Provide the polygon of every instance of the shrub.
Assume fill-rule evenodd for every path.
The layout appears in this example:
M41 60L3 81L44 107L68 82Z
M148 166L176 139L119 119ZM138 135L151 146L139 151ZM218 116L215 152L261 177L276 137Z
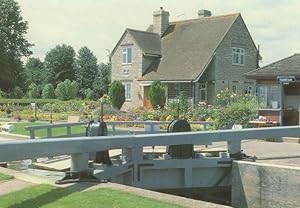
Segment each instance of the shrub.
M55 90L55 94L59 100L60 100L64 101L73 99L77 97L78 91L79 90L78 83L75 81L72 82L68 79L65 80L65 81L58 84Z
M28 90L28 94L29 98L35 99L36 98L40 98L40 90L38 86L34 83L33 83L29 85Z
M24 94L21 88L17 86L18 87L15 87L11 93L11 98L21 98L25 95Z
M159 108L157 107L164 108L166 100L165 93L165 88L163 84L160 81L156 80L158 81L154 81L150 87L149 94L150 101L154 109Z
M42 98L47 99L54 99L55 97L54 86L51 84L46 84L44 87L43 91L42 92Z
M244 126L242 127L247 127L250 125L247 123L255 118L256 111L256 107L255 100L253 97L251 100L249 96L243 97L245 96L241 96L240 99L230 103L223 107L218 110L216 118L216 128L219 129L226 129L230 128L235 124L240 124Z
M114 80L111 85L109 89L109 96L111 100L111 103L114 108L121 109L121 108L125 101L125 88L121 81Z

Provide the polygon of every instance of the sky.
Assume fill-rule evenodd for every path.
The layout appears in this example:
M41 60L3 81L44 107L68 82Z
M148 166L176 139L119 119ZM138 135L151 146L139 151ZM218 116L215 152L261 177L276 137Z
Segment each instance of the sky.
M70 45L77 51L84 46L90 48L97 57L99 62L109 62L108 55L120 38L126 28L145 30L152 22L152 14L162 6L165 10L170 12L170 21L173 21L196 18L198 10L204 9L212 11L212 15L220 15L232 13L241 13L244 20L256 45L260 44L261 54L263 59L260 65L265 65L300 52L300 0L184 0L104 0L15 0L20 4L22 17L28 21L29 27L27 35L28 40L35 45L32 49L34 57L38 57L43 60L46 53L57 45L64 43Z

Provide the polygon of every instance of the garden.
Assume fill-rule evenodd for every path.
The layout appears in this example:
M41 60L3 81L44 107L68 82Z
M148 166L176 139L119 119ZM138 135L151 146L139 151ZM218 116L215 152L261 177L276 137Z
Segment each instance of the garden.
M144 121L148 120L157 121L171 121L175 119L185 119L189 121L206 121L215 122L214 129L226 129L235 124L240 124L247 128L249 121L255 118L256 109L254 97L250 95L237 95L228 90L223 90L217 96L217 100L216 105L211 105L201 102L193 106L188 103L183 94L179 95L177 100L165 106L147 110L141 107L127 111L122 111L112 105L112 101L108 96L104 95L101 100L96 101L90 100L75 100L63 101L52 99L0 99L0 120L13 121L17 121L35 122L33 121L62 122L66 121L69 115L79 116L81 121L87 121L99 118L102 105L104 114L103 121ZM33 101L36 105L31 105Z

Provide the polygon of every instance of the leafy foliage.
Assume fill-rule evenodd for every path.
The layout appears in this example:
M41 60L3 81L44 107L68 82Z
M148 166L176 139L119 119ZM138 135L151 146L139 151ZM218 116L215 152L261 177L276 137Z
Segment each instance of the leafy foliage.
M75 60L75 53L74 49L70 46L69 46L65 44L61 45L58 45L54 48L49 51L46 55L44 62L47 74L46 79L46 83L51 83L55 86L60 82L61 82L67 79L72 80L74 80L75 76L74 64Z
M40 86L42 84L45 82L46 74L44 68L43 62L38 58L29 58L25 66L25 72L26 86L28 86L32 83L34 83Z
M47 99L54 99L56 97L55 94L54 86L51 84L46 84L43 89L42 94L42 98Z
M78 83L75 81L72 82L68 79L65 80L65 81L58 84L55 90L55 94L59 100L60 100L64 101L73 99L77 97L78 92L79 88L78 87Z
M21 57L30 55L31 51L28 49L32 46L25 38L26 32L27 34L28 25L27 21L24 20L21 15L20 8L17 2L13 0L0 0L0 67L1 71L0 82L0 89L6 90L11 89L15 86L22 81L22 74L23 70L22 66Z
M40 90L38 86L34 83L32 83L28 88L28 94L29 98L34 98L32 99L39 98L40 98Z
M237 95L231 92L231 93L227 91L222 91L218 97L224 98L223 101L224 106L220 108L219 109L216 116L216 128L219 129L225 129L230 128L235 124L239 124L245 126L243 127L247 127L249 121L254 119L255 118L256 110L256 106L254 97L250 95ZM225 95L229 97L225 99ZM226 100L227 104L225 104L224 100Z
M107 64L101 63L96 77L93 84L93 92L94 100L97 99L105 94L108 94L109 89L109 85L111 81L111 65L112 64L108 63Z
M75 77L80 89L80 93L82 97L86 95L85 90L90 89L92 88L93 84L94 81L98 71L98 67L97 60L96 56L87 47L83 47L78 51L78 55L75 64L75 68L76 72L75 73Z
M25 95L24 94L21 88L17 86L15 87L14 88L11 93L10 97L13 98L21 98Z
M114 80L111 85L109 89L109 98L110 96L112 106L118 109L122 109L121 108L125 101L125 88L121 81L115 80Z
M160 81L156 80L158 81L154 81L150 87L149 94L150 101L154 109L159 108L157 107L164 108L166 100L165 93L165 88L163 84Z

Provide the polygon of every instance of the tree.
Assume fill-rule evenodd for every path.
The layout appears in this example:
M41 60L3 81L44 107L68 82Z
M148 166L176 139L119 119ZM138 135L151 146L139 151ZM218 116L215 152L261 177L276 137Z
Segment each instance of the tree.
M85 91L89 88L91 89L93 85L93 83L97 74L98 68L97 59L95 55L86 47L82 47L78 52L78 54L77 58L75 62L75 76L76 80L79 85L81 97L85 95Z
M62 46L58 45L54 48L52 49L46 54L44 62L47 75L46 76L46 83L51 83L55 86L60 82L62 82L67 79L72 80L74 80L75 76L74 64L75 60L75 53L74 49L70 46L63 44Z
M68 79L65 80L65 81L58 84L55 90L55 94L59 100L63 100L64 101L73 99L77 97L78 92L79 88L78 87L78 83L75 81L72 82Z
M121 81L115 80L114 80L111 85L109 89L109 96L111 100L111 103L114 108L121 109L121 108L125 101L125 88Z
M28 23L22 17L20 13L20 8L17 2L13 0L0 0L0 74L1 72L0 81L0 89L6 90L11 89L19 83L22 79L21 75L23 70L22 66L21 57L31 55L31 51L29 49L32 45L25 38L27 31L28 27Z
M39 98L40 98L40 88L34 83L32 83L28 88L28 94L29 98L34 98L32 99Z
M165 105L166 100L165 93L165 88L163 84L160 81L156 80L158 81L154 81L150 87L149 94L150 101L153 107L153 108L157 108L159 106L161 108L163 108Z
M48 84L46 84L43 89L42 94L42 98L47 99L54 99L55 97L55 93L54 86L50 83Z
M96 77L93 84L93 94L97 97L101 97L105 94L108 94L109 88L109 86L111 82L111 65L112 64L108 63L107 64L101 63Z
M44 68L43 62L38 58L36 58L32 57L34 58L29 58L25 66L26 85L28 86L32 83L34 83L39 86L40 86L45 82L46 74Z

